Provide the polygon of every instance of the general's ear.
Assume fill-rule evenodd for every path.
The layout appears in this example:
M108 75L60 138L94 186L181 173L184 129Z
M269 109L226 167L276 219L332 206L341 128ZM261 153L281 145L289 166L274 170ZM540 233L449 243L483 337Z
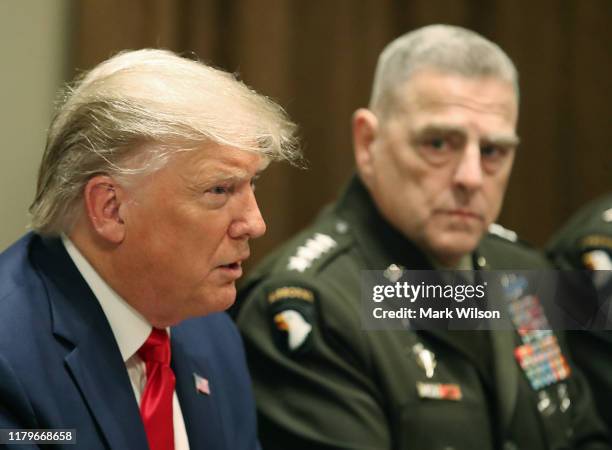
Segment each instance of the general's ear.
M112 177L105 175L98 175L89 179L84 189L84 201L87 218L95 234L110 243L117 244L121 243L125 236L124 212L126 199L124 190Z
M376 115L368 109L364 108L360 108L353 114L352 123L353 144L356 164L359 172L366 185L373 174L373 146L379 131L379 124Z

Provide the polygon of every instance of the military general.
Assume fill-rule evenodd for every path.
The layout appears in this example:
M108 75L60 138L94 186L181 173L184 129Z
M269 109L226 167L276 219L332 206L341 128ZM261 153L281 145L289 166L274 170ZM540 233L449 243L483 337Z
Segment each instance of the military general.
M518 85L516 68L499 46L468 30L451 26L433 25L409 33L390 43L379 57L369 107L354 112L352 133L357 172L334 205L324 210L314 223L278 250L251 274L238 296L242 305L236 318L245 342L258 407L262 445L268 449L470 449L515 449L608 448L606 432L594 411L588 389L569 362L556 336L550 331L531 336L508 332L428 330L364 330L360 318L360 276L362 270L433 269L526 269L547 267L547 260L518 241L514 233L493 223L499 214L517 149ZM529 364L517 356L528 347L536 353ZM550 366L559 369L542 377Z

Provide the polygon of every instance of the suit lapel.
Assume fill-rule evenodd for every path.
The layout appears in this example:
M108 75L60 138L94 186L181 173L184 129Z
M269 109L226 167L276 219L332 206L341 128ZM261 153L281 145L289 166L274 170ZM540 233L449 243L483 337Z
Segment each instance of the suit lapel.
M212 373L212 368L208 362L205 354L200 354L196 346L186 346L182 344L188 340L183 339L184 330L179 327L172 329L172 365L176 378L176 389L184 419L190 445L192 449L204 448L210 450L229 450L227 446L227 439L223 432L222 420L219 409L219 396L216 390L215 380L219 380L220 374ZM210 394L204 394L197 390L194 374L209 381ZM201 336L201 339L206 339L206 336Z
M111 449L148 449L146 435L144 431L137 404L123 361L118 357L119 361L114 361L119 354L119 350L111 351L107 348L101 348L98 343L88 342L80 342L71 353L67 355L65 359L68 367L80 389L89 408Z
M69 350L65 357L67 368L81 392L85 403L111 449L148 450L146 438L138 407L123 360L107 320L98 302L69 257L59 239L45 239L38 245L33 247L32 254L33 261L39 268L42 279L47 288L51 310L53 333L58 339L68 343Z

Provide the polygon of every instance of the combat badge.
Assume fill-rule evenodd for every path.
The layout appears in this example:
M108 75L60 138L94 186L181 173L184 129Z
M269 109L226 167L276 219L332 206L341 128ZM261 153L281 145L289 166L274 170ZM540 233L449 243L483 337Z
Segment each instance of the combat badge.
M269 317L273 339L277 348L287 354L294 356L307 352L311 346L311 337L315 312L314 303L315 297L312 290L298 286L286 285L270 290L267 296Z
M421 343L416 343L412 348L414 356L415 355L417 363L424 371L427 378L433 378L437 364L436 358L434 353L424 347Z

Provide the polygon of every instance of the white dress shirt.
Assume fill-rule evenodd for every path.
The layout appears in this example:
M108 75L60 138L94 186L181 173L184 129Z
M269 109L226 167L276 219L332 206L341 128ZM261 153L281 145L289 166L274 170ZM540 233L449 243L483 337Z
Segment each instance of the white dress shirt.
M62 235L62 241L68 253L100 304L109 323L117 343L127 370L136 399L139 406L146 382L146 366L137 353L138 349L142 346L152 331L152 327L143 316L126 302L105 282L67 236ZM173 394L173 421L175 450L190 450L184 421L177 395L175 390Z

